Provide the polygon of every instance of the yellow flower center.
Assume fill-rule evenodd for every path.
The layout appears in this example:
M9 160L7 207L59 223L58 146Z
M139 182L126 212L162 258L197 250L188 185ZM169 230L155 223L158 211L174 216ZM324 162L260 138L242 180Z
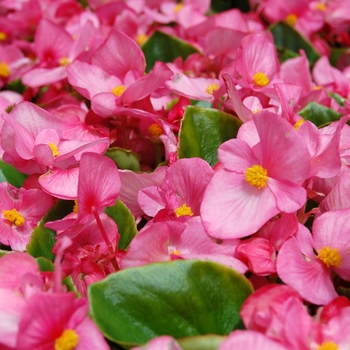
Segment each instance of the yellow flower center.
M3 41L7 39L7 37L6 33L5 33L1 31L0 32L0 41Z
M245 176L246 180L250 185L258 187L259 190L264 187L265 187L268 179L267 172L267 170L260 165L254 165L251 167L246 169Z
M153 124L152 125L148 127L148 131L149 131L153 138L158 139L161 134L162 136L163 131L160 125L159 125L155 123Z
M0 65L0 77L2 77L6 78L10 76L10 71L9 67L5 62L1 62Z
M48 145L50 148L54 157L57 157L60 153L59 148L58 150L58 146L53 143L50 142Z
M136 38L136 41L139 46L143 45L147 40L148 38L149 37L145 34L138 34Z
M342 261L341 256L337 248L331 248L326 246L324 247L318 251L318 258L320 258L328 268L331 267L338 267L341 265Z
M218 90L219 88L218 84L216 83L215 83L208 85L208 86L205 91L207 93L213 95L214 91Z
M180 3L176 5L174 9L175 14L176 13L180 11L183 7L184 5L181 3Z
M171 255L177 255L177 256L181 254L181 251L179 250L172 249L170 252Z
M18 227L22 226L25 222L25 220L23 216L19 213L18 213L16 209L11 209L13 210L3 210L2 212L3 214L5 219L9 221L12 226L13 224Z
M76 214L78 214L78 203L76 198L74 201L73 212Z
M176 217L185 216L192 216L194 215L190 207L188 207L184 202L184 204L175 210L175 213Z
M321 3L317 3L315 7L316 9L321 11L325 12L327 8L325 4Z
M286 17L285 21L287 24L293 27L296 24L297 20L297 16L294 14L290 14Z
M55 350L71 350L75 349L78 344L79 340L79 336L75 331L71 329L68 329L63 332L61 336L55 340Z
M336 350L338 349L338 345L335 343L331 341L326 341L324 342L316 348L318 349L316 350Z
M269 80L265 73L261 72L256 72L253 77L255 84L262 87L267 85L269 84Z
M60 65L62 66L66 66L70 64L72 62L66 57L62 57L59 62Z
M304 119L299 119L295 124L294 126L293 126L295 130L298 130L299 128L305 121Z
M111 92L117 96L118 97L120 97L125 90L126 89L124 85L118 85L112 89Z

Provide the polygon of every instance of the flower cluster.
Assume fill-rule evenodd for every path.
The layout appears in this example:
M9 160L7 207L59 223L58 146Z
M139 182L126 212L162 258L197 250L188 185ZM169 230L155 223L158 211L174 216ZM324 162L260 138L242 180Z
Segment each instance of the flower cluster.
M140 349L183 349L188 340L200 349L201 335L217 334L203 340L214 349L302 349L333 350L350 347L350 336L346 330L350 317L350 222L350 169L350 65L348 48L350 44L350 2L346 0L250 0L244 12L238 8L220 8L224 2L189 0L124 0L2 0L0 4L0 194L0 349L108 349L110 344ZM254 290L244 301L232 301L246 329L232 323L228 312L218 316L229 328L203 328L188 323L186 307L172 325L157 326L152 317L124 301L121 310L106 307L114 277L126 282L131 296L135 292L134 273L140 278L141 305L158 298L153 307L163 314L174 307L165 301L177 297L171 287L160 295L156 285L181 285L189 310L200 310L199 318L211 317L216 311L209 301L202 302L200 291L179 277L170 282L163 275L151 276L148 266L185 269L180 261L211 262L227 286L232 286L233 271L238 277L237 294L245 293L245 282ZM189 268L187 279L212 289L209 293L218 294L218 303L228 297L213 284L205 282L206 274L193 277ZM95 306L109 313L100 320ZM115 314L124 316L123 322L115 324ZM125 297L112 292L115 303ZM99 288L104 291L98 301L95 291ZM125 326L132 319L136 329ZM178 331L186 324L186 332Z

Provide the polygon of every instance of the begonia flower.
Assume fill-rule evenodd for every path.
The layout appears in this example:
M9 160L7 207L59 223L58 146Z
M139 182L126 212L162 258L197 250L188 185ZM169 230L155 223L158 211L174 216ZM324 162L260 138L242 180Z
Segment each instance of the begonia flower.
M247 236L255 232L274 216L280 212L291 213L299 209L306 202L306 191L301 185L310 175L309 153L301 138L297 134L296 130L287 122L278 116L266 111L256 114L253 118L260 139L259 143L252 147L242 140L234 139L225 142L219 147L218 156L223 168L214 175L206 190L201 207L201 216L205 227L209 235L218 238L237 238ZM263 206L264 210L260 210Z

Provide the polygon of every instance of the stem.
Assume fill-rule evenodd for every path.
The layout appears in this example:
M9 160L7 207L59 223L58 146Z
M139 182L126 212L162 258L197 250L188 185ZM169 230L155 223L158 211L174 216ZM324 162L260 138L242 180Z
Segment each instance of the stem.
M94 210L93 208L92 212L94 216L98 226L101 232L103 238L108 248L108 253L113 257L111 260L111 262L116 271L120 270L119 269L114 250L105 230L102 222L95 208Z

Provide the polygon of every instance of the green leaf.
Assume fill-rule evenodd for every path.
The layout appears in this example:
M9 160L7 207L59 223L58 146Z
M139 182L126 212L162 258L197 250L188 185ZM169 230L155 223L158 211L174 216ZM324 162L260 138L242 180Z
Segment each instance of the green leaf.
M73 202L69 201L59 200L49 211L44 217L43 219L36 228L34 228L29 244L27 246L27 252L31 255L36 258L40 257L44 257L52 261L54 258L54 254L52 253L52 249L55 243L55 231L44 227L44 224L49 221L52 221L61 219L65 216L72 212L73 206Z
M231 115L215 109L203 108L192 106L187 106L181 126L179 137L179 158L199 157L207 161L212 166L216 164L218 160L217 152L218 148L223 142L236 137L238 129L242 123L239 119Z
M242 303L252 292L251 284L245 277L234 270L223 265L209 261L187 260L176 260L169 262L155 263L140 267L129 268L110 275L103 280L89 286L88 293L91 314L94 321L106 337L127 347L145 343L154 337L167 334L177 338L208 334L227 335L233 330L242 326L239 313Z
M37 263L41 272L54 271L54 265L52 261L47 259L48 258L41 257L37 257L36 260Z
M110 148L105 152L105 156L106 156L112 159L117 165L119 169L127 169L136 172L140 171L140 159L139 155L129 150L123 149L124 148L112 147L114 148Z
M269 29L274 37L274 41L278 49L287 49L298 54L300 49L303 49L308 59L312 64L316 62L320 57L320 55L308 40L292 27L285 23L280 21L273 25L269 27Z
M211 7L214 12L221 12L226 11L230 9L237 8L241 10L243 12L249 12L250 8L249 1L247 0L212 0L211 3Z
M303 109L297 113L305 119L310 121L319 127L326 125L334 121L340 120L341 114L334 110L330 108L328 108L315 102L311 102Z
M18 171L11 165L6 163L1 160L0 161L0 182L4 182L6 181L10 183L12 185L18 188L22 187L23 184L27 176L23 174Z
M149 72L153 67L156 61L169 62L173 62L174 59L178 57L185 59L191 54L199 52L195 47L188 43L174 36L159 31L155 31L149 39L143 44L141 48L145 55L147 67L146 71Z
M118 246L119 249L126 249L129 245L132 240L137 233L137 228L134 217L129 210L125 204L121 200L117 200L116 204L111 207L107 207L104 212L113 219L117 224L120 236L120 240Z
M219 346L226 338L227 337L215 335L206 335L204 336L200 336L183 338L178 340L179 345L184 349L182 350L217 350Z

